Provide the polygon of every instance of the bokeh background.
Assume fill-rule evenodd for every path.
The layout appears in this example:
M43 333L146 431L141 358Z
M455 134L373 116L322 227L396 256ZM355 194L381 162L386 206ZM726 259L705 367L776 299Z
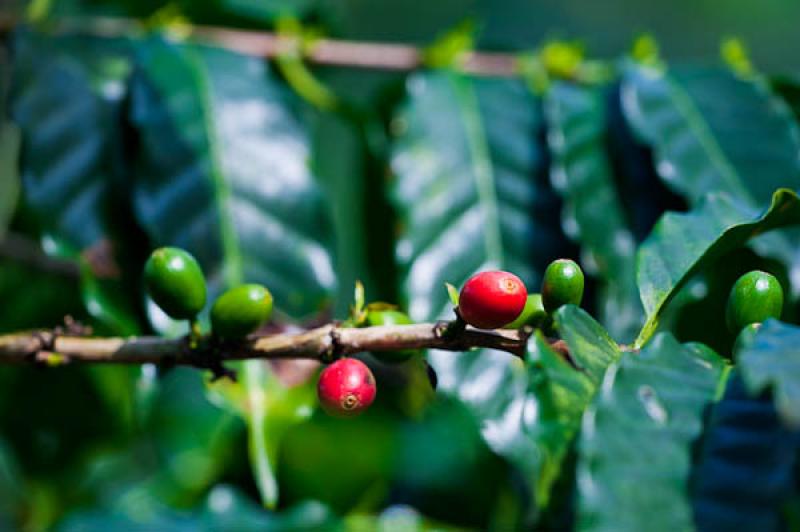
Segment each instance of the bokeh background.
M465 135L459 128L458 86L443 69L417 73L311 66L310 72L218 50L161 39L160 34L193 24L268 31L294 24L332 38L428 45L469 21L477 50L532 52L557 39L608 65L626 57L638 36L651 35L667 65L709 67L723 91L746 84L719 58L722 39L739 38L758 72L788 76L780 116L740 142L743 151L759 141L786 149L766 174L785 172L787 185L797 188L796 130L786 117L798 110L800 3L780 0L745 1L677 0L672 2L321 0L84 0L0 0L0 21L5 21L0 68L3 128L0 137L0 333L59 325L67 314L89 324L100 334L183 334L186 326L169 321L143 298L139 275L148 252L159 245L187 242L207 270L214 294L224 287L230 268L212 235L182 233L194 213L207 207L209 174L255 188L261 178L281 188L281 172L300 167L302 186L296 196L262 209L279 213L283 248L249 240L244 254L268 273L246 273L247 280L266 282L277 296L279 316L264 332L290 330L347 317L356 280L364 281L368 300L398 303L421 321L450 315L442 282L462 283L470 271L491 262L479 248L462 263L408 277L409 263L395 250L432 238L426 213L459 209L460 192L472 178L470 163L458 160ZM0 368L0 530L356 530L567 529L575 525L575 475L566 475L552 486L553 505L540 514L529 475L544 459L532 441L543 405L536 378L520 362L498 353L434 354L392 367L363 354L379 378L379 401L363 418L343 423L316 410L314 363L249 364L240 368L240 382L211 384L199 370L181 368L45 367ZM561 160L552 135L555 105L584 102L566 81L547 103L520 80L467 80L477 102L468 108L487 123L489 153L507 187L499 209L510 214L519 199L524 221L508 216L507 265L537 287L544 264L562 255L585 261L590 278L584 305L622 342L629 342L643 318L633 283L632 254L664 211L694 208L696 196L667 188L654 163L653 140L637 137L622 107L615 79L587 98L608 136L608 180L621 199L620 218L628 251L600 252L573 236L551 174ZM791 265L743 247L715 262L711 281L698 275L663 322L681 341L702 340L728 357L733 342L721 316L729 285L752 267L772 271L789 287ZM713 108L723 136L746 104L766 113L757 93L748 89ZM235 106L250 96L277 116L275 129L236 130L254 114ZM137 30L105 39L92 34L94 16L138 20ZM319 250L330 276L304 268L310 260L294 243L298 233ZM219 135L235 166L207 164L213 142L195 144L197 137ZM168 187L181 176L174 167L188 160L200 177L178 193ZM797 456L796 435L774 428L787 456ZM796 505L799 465L780 485ZM441 187L423 189L428 168L445 169ZM321 87L341 104L329 109L312 95ZM232 125L229 130L212 132L205 113ZM79 31L56 36L52 30L68 18ZM570 445L563 469L574 472L577 457ZM271 148L272 135L282 142L263 160L257 148ZM158 220L156 203L178 213ZM787 301L786 317L796 315L794 296ZM437 191L446 194L440 202L426 203Z

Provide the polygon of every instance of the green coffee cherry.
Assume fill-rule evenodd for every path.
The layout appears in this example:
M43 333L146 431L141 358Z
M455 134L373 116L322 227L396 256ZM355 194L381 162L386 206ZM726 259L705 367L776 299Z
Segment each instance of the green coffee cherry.
M145 265L144 272L144 280L147 291L155 303L168 315L174 319L194 319L206 304L206 283L202 270L193 256L180 248L168 247L163 247L152 252Z
M749 324L762 322L769 318L780 318L784 299L782 287L776 278L771 274L761 271L752 271L740 277L733 286L728 299L726 311L726 321L731 332L737 333Z
M366 323L368 326L399 325L409 325L414 323L408 315L401 311L389 309L383 310L370 310L367 314ZM373 355L383 362L392 363L404 362L416 354L416 350L399 350L401 351L379 352L374 352Z
M548 317L543 305L541 294L533 293L528 295L524 309L517 319L505 326L509 329L518 329L526 325L529 325L535 328L539 328L544 324Z
M271 293L264 286L257 284L245 284L230 289L217 298L211 310L211 320L212 332L216 337L228 339L238 339L243 338L252 333L269 320L272 312L273 300Z
M584 288L584 276L582 270L574 261L567 259L558 259L550 264L547 268L544 275L541 292L543 307L550 315L563 305L570 304L579 305L582 299Z

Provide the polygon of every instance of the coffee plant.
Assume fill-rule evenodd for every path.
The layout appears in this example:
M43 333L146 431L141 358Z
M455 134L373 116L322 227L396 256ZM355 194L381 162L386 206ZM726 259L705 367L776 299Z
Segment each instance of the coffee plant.
M726 42L724 58L714 65L671 63L645 35L615 58L591 58L573 42L553 41L518 55L474 51L471 27L460 26L425 48L321 40L313 2L150 3L109 10L143 19L61 18L59 8L35 0L23 18L3 22L0 96L0 528L32 530L522 530L643 531L800 530L800 196L800 77L762 73L737 41ZM231 25L274 29L271 33L202 26L215 15ZM349 92L338 76L346 70L371 89Z

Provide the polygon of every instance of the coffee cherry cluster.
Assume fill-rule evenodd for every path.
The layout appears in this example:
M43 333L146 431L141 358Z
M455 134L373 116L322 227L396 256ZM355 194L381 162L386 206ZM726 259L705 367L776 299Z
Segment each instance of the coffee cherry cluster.
M152 252L145 265L144 272L144 284L151 299L170 317L177 320L189 320L195 328L199 313L205 308L207 296L207 286L202 270L195 258L185 250L173 247L163 247ZM245 284L231 288L216 299L211 309L210 318L213 336L220 340L240 340L252 333L269 320L272 312L273 299L268 289L258 284Z
M544 274L541 293L529 294L523 282L514 274L502 271L483 271L469 278L458 295L457 313L460 323L483 329L534 327L544 327L551 322L551 314L565 304L580 304L583 292L584 277L578 265L569 260L561 259L550 264ZM195 258L184 250L172 246L154 250L144 267L144 283L151 298L168 316L178 320L189 320L192 326L192 338L199 336L198 316L206 306L207 286L202 270ZM221 347L246 338L270 319L274 300L268 289L258 284L244 284L229 289L216 299L210 310L212 339ZM317 389L321 408L331 416L350 418L359 415L374 402L377 390L375 377L367 365L355 358L342 358L331 363L320 373ZM413 323L407 314L390 305L382 304L363 305L363 288L359 283L353 315L348 322L351 326L374 326L409 325ZM379 361L395 364L407 361L419 353L416 349L374 353ZM431 386L435 388L435 373L425 364Z
M514 329L526 326L538 328L546 326L550 319L550 315L563 305L570 304L579 305L582 299L584 287L584 275L580 268L574 261L567 259L557 259L546 268L540 293L528 294L524 283L514 274L502 271L486 271L477 273L468 279L461 290L458 303L458 314L466 323L480 329L510 328Z

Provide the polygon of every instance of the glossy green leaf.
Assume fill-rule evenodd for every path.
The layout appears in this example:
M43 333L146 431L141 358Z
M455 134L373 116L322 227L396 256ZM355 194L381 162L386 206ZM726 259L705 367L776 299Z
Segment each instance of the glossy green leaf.
M616 186L614 173L607 148L606 94L603 88L582 86L558 81L550 87L545 98L545 110L548 122L548 142L553 158L551 165L551 178L565 201L562 223L567 234L582 246L582 264L589 273L596 275L602 280L604 289L599 306L602 312L602 320L614 336L625 341L631 340L641 323L641 308L635 283L635 240L629 228L623 204Z
M520 81L499 79L472 79L448 72L417 74L407 81L408 99L393 120L392 129L396 136L391 160L395 178L391 198L398 212L400 232L395 255L401 268L401 289L409 304L409 312L416 321L445 315L449 317L446 281L459 286L474 272L483 269L503 267L519 275L528 286L536 286L541 278L542 265L560 249L553 217L558 205L543 179L545 154L537 142L543 123L538 104Z
M529 287L538 286L547 263L561 254L563 241L558 225L559 204L547 183L545 152L539 143L544 124L539 104L519 79L473 79L451 72L416 73L407 80L407 98L390 123L394 138L391 161L394 178L390 196L399 218L396 254L400 275L400 292L414 321L453 317L445 282L461 286L470 275L481 269L500 268L517 273ZM520 361L503 353L483 350L460 354L432 352L428 356L439 377L439 389L467 402L483 425L483 434L491 448L520 464L530 463L530 442L525 439L520 418L528 384L527 372Z
M714 406L705 429L701 447L692 474L692 501L697 529L701 531L730 530L756 530L768 532L787 530L783 515L797 489L793 471L800 462L800 432L791 432L782 424L770 398L766 396L754 397L747 391L739 375L733 373L729 380L722 400Z
M767 208L775 190L782 187L797 189L800 185L800 131L786 104L774 94L762 78L741 79L729 70L718 68L675 68L666 73L652 68L628 65L624 74L621 97L626 117L633 128L654 153L656 171L667 185L686 198L692 207L699 206L708 193L724 192L737 201L758 209ZM797 246L800 236L797 231L787 232L783 231L765 240L754 241L753 245L760 253L778 258L790 264L798 263Z
M771 390L776 409L786 426L795 430L800 430L800 352L797 347L800 340L800 327L783 323L777 320L769 319L761 326L753 341L737 352L736 360L746 387L751 394L757 396L767 390Z
M628 65L623 78L622 100L627 119L639 136L654 149L656 169L662 179L672 188L689 199L691 205L696 205L710 192L725 192L760 209L768 205L774 191L780 187L800 188L800 132L787 107L760 79L740 79L733 72L720 68L675 68L666 73L648 67Z
M562 331L570 351L570 360L552 350L539 333L529 341L527 361L530 383L528 392L533 396L527 403L523 416L526 434L536 447L531 454L535 476L534 488L537 503L542 509L549 504L551 487L561 473L562 463L579 429L583 412L591 403L607 367L618 360L621 354L615 342L608 337L608 333L586 313L576 307L569 305L559 310L556 316L557 328Z
M308 139L303 125L301 104L281 84L268 65L261 60L218 49L174 44L154 39L140 44L137 55L140 66L133 87L132 119L141 135L142 152L138 162L134 202L137 216L156 245L176 245L193 253L205 270L212 292L246 281L263 283L273 293L278 310L298 318L319 311L328 301L336 283L329 247L331 237L324 199L309 167Z
M141 133L142 153L138 162L135 201L137 215L155 244L180 246L194 254L204 268L212 294L246 281L265 284L274 296L277 310L292 317L304 317L324 309L337 285L330 250L331 236L329 218L322 193L309 167L309 141L304 127L301 102L284 88L269 66L261 60L218 49L170 43L154 39L143 43L137 51L140 65L133 88L132 120ZM250 431L250 449L257 485L266 504L273 505L278 501L272 461L282 430L269 431L268 405L285 393L275 379L267 379L260 361L248 361L242 365L242 380L250 409L245 410Z
M703 409L713 399L723 373L723 360L703 345L679 344L671 335L663 334L658 336L639 353L626 353L619 362L607 370L594 403L584 414L581 430L577 471L578 499L577 530L654 531L693 530L692 512L687 493L693 442L702 430Z
M114 185L124 181L126 175L120 153L121 123L130 67L123 41L92 39L76 37L50 38L19 31L15 40L17 73L11 104L12 114L21 131L23 142L21 173L27 205L36 213L43 232L44 248L49 254L81 261L85 272L84 295L86 307L93 316L115 333L132 334L138 331L134 303L124 287L119 248L129 243L118 241L118 233L125 225L124 212Z
M770 206L766 211L761 212L726 195L710 195L707 201L688 213L667 213L660 220L647 240L643 243L638 252L637 279L647 318L636 342L640 346L650 338L657 328L659 320L666 306L693 274L718 257L747 243L749 239L771 230L800 223L800 199L795 192L784 188L775 192Z

